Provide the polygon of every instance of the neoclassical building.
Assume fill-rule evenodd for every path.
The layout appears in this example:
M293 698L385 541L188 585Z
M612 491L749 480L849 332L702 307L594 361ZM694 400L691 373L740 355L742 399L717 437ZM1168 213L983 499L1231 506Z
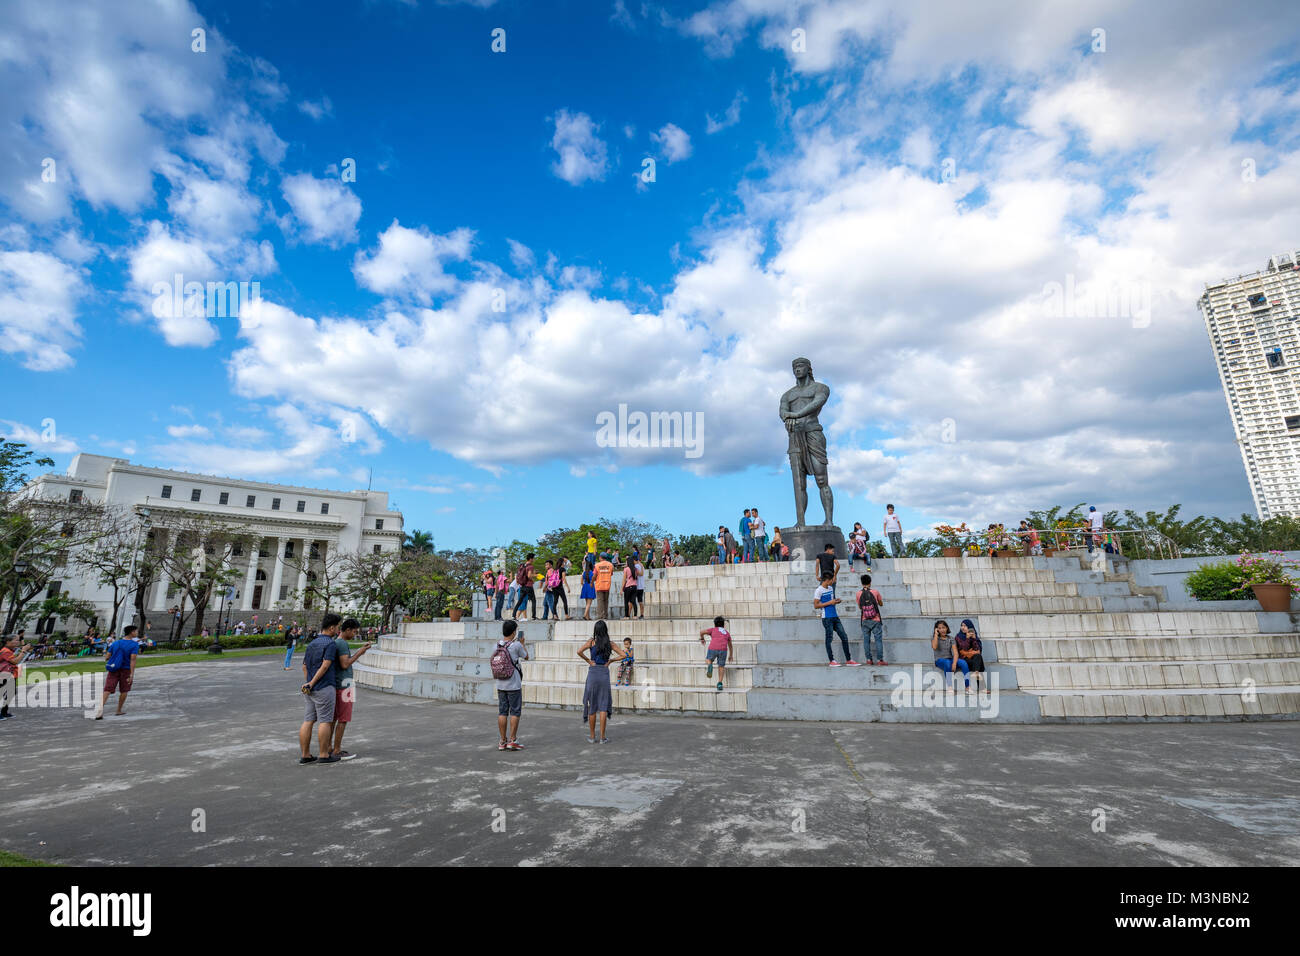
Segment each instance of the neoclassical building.
M169 519L200 515L235 527L255 540L251 548L238 550L229 557L241 572L232 606L245 612L301 607L310 572L301 557L327 562L333 553L374 553L400 550L403 540L403 514L389 508L387 491L342 492L166 470L134 464L124 459L82 453L75 456L65 474L50 473L34 479L21 493L71 501L92 501L134 510L153 536L168 535ZM111 612L112 592L78 576L74 562L68 562L66 578L51 583L51 594L60 591L103 607L106 621ZM163 612L177 600L165 575L151 586L145 608Z

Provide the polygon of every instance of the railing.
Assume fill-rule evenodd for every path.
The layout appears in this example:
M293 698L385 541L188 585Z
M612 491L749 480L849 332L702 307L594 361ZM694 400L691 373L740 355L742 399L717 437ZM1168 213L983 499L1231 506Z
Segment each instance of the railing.
M959 547L968 552L973 544L982 555L996 550L1020 550L1029 546L1029 534L1036 533L1042 546L1057 551L1087 550L1089 536L1093 539L1093 549L1104 549L1109 538L1115 553L1127 557L1172 559L1181 557L1181 551L1173 540L1156 530L1108 529L1096 533L1085 528L1057 529L1025 529L1013 528L999 532L977 531L957 535L957 543L948 547Z

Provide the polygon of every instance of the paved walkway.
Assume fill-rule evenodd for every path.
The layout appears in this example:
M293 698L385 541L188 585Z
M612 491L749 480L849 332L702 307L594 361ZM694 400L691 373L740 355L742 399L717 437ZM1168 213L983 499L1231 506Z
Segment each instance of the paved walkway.
M611 744L591 746L578 713L525 709L522 753L497 752L494 709L363 692L346 745L361 757L329 766L297 764L300 668L287 673L274 656L211 664L179 664L141 671L125 717L93 722L74 709L26 710L0 726L5 772L0 777L0 848L45 860L84 864L204 865L429 864L1012 864L1059 865L1300 864L1300 737L1296 723L1112 725L1029 727L820 724L633 716L610 723ZM207 829L195 833L196 810L202 810ZM1099 810L1105 813L1105 832L1093 832Z

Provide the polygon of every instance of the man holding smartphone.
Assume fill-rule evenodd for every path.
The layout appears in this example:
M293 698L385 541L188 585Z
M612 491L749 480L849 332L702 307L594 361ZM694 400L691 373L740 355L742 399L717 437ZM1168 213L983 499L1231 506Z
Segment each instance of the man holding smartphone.
M336 698L332 732L333 741L331 755L343 760L352 759L357 755L341 749L341 743L348 725L352 720L353 707L355 699L355 687L352 666L359 659L373 646L371 642L367 642L353 654L350 642L357 638L360 628L359 621L350 617L340 625L341 634L334 640L338 656L335 672Z

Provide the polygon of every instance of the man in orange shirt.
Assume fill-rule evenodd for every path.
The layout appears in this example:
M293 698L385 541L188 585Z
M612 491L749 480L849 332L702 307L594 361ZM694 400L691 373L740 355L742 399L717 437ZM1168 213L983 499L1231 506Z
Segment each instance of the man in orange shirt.
M596 616L597 620L605 620L608 614L610 589L614 568L608 553L601 553L601 559L595 566L595 580L594 585L597 597Z

